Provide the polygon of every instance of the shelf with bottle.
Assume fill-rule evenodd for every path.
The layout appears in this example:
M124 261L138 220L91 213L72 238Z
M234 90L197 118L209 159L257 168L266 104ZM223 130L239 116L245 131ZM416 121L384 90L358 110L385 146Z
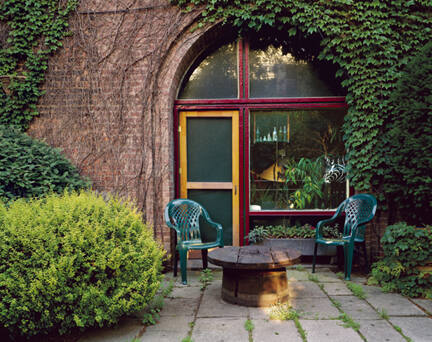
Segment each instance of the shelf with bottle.
M289 135L287 131L287 126L281 126L277 129L276 125L275 127L274 125L273 131L270 130L266 132L260 132L260 130L258 127L256 130L253 143L278 142L284 142L289 143Z

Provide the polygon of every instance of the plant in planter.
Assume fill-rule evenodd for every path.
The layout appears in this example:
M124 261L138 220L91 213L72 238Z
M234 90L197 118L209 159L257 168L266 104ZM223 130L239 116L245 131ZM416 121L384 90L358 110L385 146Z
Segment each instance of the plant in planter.
M314 240L315 234L315 228L309 224L306 224L302 226L285 226L281 225L257 226L249 233L247 237L251 243L283 247L288 248L293 248L299 250L304 255L313 255ZM333 226L324 226L324 236L327 238L341 238L342 235L337 224ZM333 246L328 246L320 245L318 248L318 255L336 255L336 248Z

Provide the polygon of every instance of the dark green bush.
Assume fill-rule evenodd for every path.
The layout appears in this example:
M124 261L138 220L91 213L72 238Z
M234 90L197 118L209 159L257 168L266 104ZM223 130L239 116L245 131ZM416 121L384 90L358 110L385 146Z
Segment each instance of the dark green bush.
M151 229L142 222L142 218L130 204L114 199L106 200L90 192L51 194L44 198L26 201L22 199L12 202L8 208L0 204L0 326L6 327L14 336L69 332L73 329L114 324L123 315L143 309L152 299L160 283L163 251L153 237Z
M432 298L432 271L422 271L416 267L423 266L432 261L432 227L428 227L424 229L418 229L403 222L388 227L381 240L384 253L383 259L374 264L372 268L372 277L369 282L380 284L385 291L399 292L405 295L412 297L424 296Z
M10 127L0 126L0 196L9 200L24 197L33 197L43 195L52 191L60 193L67 187L71 189L81 189L89 186L89 182L81 178L76 168L61 154L59 150L51 147L44 143L31 138L24 133Z

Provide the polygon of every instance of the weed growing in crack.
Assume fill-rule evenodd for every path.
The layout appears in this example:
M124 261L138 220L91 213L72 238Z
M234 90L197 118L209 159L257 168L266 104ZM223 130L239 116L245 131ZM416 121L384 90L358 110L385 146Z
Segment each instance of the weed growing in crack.
M366 299L366 294L362 286L358 284L350 282L346 282L346 285L355 296L361 299Z
M213 275L211 270L209 269L204 269L201 273L199 281L201 282L201 291L204 291L209 284L213 281Z

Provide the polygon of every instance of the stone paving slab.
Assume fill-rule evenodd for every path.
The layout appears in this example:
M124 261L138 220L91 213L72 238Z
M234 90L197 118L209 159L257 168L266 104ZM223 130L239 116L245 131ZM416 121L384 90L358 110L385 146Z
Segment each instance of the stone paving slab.
M360 335L351 328L346 328L342 326L340 321L336 320L300 320L300 324L306 332L306 337L308 342L364 342Z
M160 313L161 316L189 316L193 317L197 309L199 302L199 298L192 299L190 298L165 298L164 303L163 309Z
M161 316L161 317L157 324L150 326L146 327L145 331L139 339L139 341L160 342L167 342L180 341L187 336L190 329L190 323L193 322L193 317L181 316ZM131 340L127 341L131 342Z
M396 293L383 293L380 288L373 286L363 286L367 295L366 299L379 313L384 309L389 316L426 316L426 313L424 312L409 300L401 295Z
M201 292L200 287L196 286L182 286L178 287L174 287L172 292L169 294L168 298L192 298L190 299L199 298L201 294Z
M324 289L324 290L327 294L331 296L348 295L352 295L352 294L351 290L347 288L346 284L343 282L332 282L330 283L323 283Z
M299 312L302 318L311 319L332 319L338 317L340 314L339 310L334 306L328 298L289 298L288 304L292 306L297 312Z
M376 311L376 310L371 307L367 302L355 296L351 295L352 296L336 296L332 298L341 304L341 309L355 321L359 319L363 319L378 320L382 319Z
M128 342L132 341L134 337L138 335L144 329L144 325L138 320L134 319L125 319L119 322L118 326L113 327L109 328L95 328L87 330L81 338L79 338L78 342Z
M248 307L237 305L231 304L226 302L222 300L221 295L221 282L215 282L208 286L204 293L203 298L198 311L197 317L247 317L249 313Z
M432 341L432 319L428 317L390 317L390 321L393 325L401 328L403 334L410 338L415 342L428 342Z
M333 272L327 269L317 269L316 268L315 273L310 273L315 276L316 276L319 282L324 283L332 282L337 283L343 283L343 280L342 280Z
M320 288L316 283L309 281L288 281L288 292L290 297L297 298L309 298L324 297L328 297Z
M425 311L430 315L432 315L432 300L428 299L411 299L414 303L418 305Z
M223 317L225 318L198 318L195 323L192 334L191 339L195 342L249 342L249 335L244 326L247 318Z
M252 320L254 327L252 335L254 342L280 342L284 341L297 342L302 342L302 340L293 321L285 321L263 320Z
M394 329L390 323L385 320L370 320L356 319L355 322L359 323L360 327L359 332L365 337L368 342L373 342L377 341L384 342L406 342L403 336Z
M287 269L287 277L288 281L308 281L308 277L310 273L305 270L306 271L300 271L292 269Z

